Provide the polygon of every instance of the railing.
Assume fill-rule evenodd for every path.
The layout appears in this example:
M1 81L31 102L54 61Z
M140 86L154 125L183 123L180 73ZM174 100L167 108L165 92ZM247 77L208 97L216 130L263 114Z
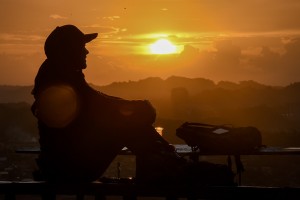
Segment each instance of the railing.
M241 185L242 183L241 176L243 165L241 161L240 157L244 155L297 155L295 156L300 155L300 147L271 147L269 146L263 147L246 152L243 152L237 155L234 155L232 153L224 152L210 152L192 151L191 147L185 144L175 144L174 146L177 152L182 155L185 156L189 156L192 160L197 161L199 157L200 156L204 156L224 155L228 156L232 155L235 157L236 170L238 180L238 184ZM40 151L39 147L22 147L24 148L19 148L15 151L18 153L34 154L38 154ZM120 155L132 155L132 153L126 148L124 148L120 153ZM229 158L228 163L230 166L231 164L231 157L227 157Z
M241 153L240 155L300 155L300 147L279 147L265 146L267 147L262 147L258 149L252 151L246 152ZM184 144L175 144L174 146L176 150L179 154L186 155L191 155L193 154L201 156L202 155L228 155L228 153L226 152L219 153L203 152L199 151L193 152L191 148L188 145ZM39 147L22 147L17 149L16 148L16 153L22 153L37 154L41 151ZM131 154L131 153L127 148L123 148L123 149L120 154Z
M54 200L59 195L74 195L77 200L84 200L85 195L90 195L94 196L95 200L103 200L110 196L119 196L126 200L134 200L138 197L163 197L169 200L173 199L184 198L189 200L196 199L248 199L270 199L274 200L281 199L294 199L300 196L300 188L278 187L267 187L241 186L215 187L206 187L194 185L141 185L130 182L125 182L119 181L109 183L105 182L79 183L53 183L34 181L25 182L5 181L0 182L0 199L2 194L5 200L16 200L18 195L40 195L43 200ZM282 148L276 147L264 147L248 153L243 153L243 155L300 155L300 147L294 147ZM220 155L220 153L214 154L199 152L192 152L190 148L186 145L175 145L177 152L187 156L216 155ZM19 153L39 153L39 148L20 148L15 151ZM123 149L122 154L130 154L127 149ZM223 155L228 155L225 151Z

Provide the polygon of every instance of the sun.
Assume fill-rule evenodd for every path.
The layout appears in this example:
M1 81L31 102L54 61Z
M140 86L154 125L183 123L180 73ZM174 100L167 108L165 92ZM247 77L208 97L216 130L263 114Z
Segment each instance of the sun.
M177 47L170 42L169 40L165 39L160 39L158 40L154 43L149 46L150 50L151 53L154 54L172 54L177 52Z

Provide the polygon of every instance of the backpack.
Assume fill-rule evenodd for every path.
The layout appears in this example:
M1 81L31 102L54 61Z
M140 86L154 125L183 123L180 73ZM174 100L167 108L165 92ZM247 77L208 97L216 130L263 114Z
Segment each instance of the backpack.
M260 131L256 128L251 126L245 127L234 127L226 125L212 125L208 124L196 123L184 122L180 127L176 129L176 135L185 141L187 145L191 146L193 150L197 150L203 153L214 154L218 154L237 155L250 153L256 149L262 147L262 137Z

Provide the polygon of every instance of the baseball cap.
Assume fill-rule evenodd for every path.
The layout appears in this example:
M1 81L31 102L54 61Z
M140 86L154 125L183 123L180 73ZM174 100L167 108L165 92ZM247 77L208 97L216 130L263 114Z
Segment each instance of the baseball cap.
M62 25L64 26L59 26L54 29L47 38L45 44L44 49L47 56L51 55L52 52L54 52L59 49L67 47L71 47L77 44L84 44L89 42L96 38L98 35L98 33L93 33L85 34L76 27L77 26L71 25Z

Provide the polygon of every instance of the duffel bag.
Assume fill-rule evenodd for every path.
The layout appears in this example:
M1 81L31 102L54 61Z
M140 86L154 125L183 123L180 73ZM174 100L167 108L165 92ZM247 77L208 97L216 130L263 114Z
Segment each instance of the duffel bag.
M192 147L192 149L196 149L202 152L213 153L229 154L233 155L237 155L250 152L262 146L262 139L261 132L255 127L250 126L246 127L234 127L226 125L214 125L198 123L184 122L176 131L176 135L180 138L184 140L186 144Z

